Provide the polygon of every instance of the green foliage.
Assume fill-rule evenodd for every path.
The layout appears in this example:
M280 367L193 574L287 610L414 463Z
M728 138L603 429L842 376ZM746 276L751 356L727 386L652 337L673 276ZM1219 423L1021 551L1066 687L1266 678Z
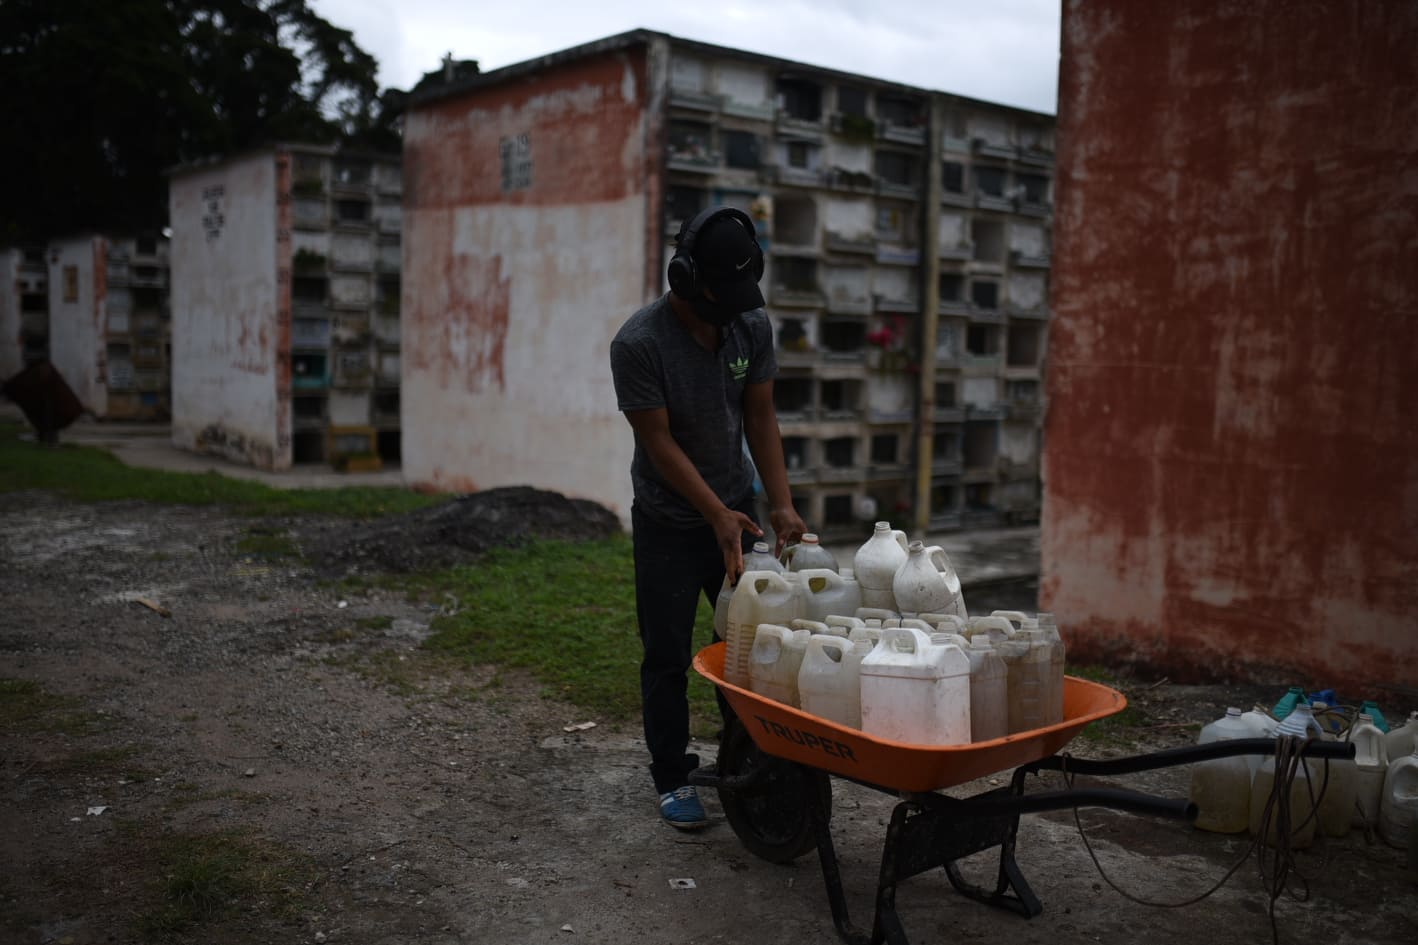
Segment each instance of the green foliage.
M398 150L394 122L404 106L402 92L378 93L375 60L353 41L352 34L325 21L304 0L7 0L0 4L0 86L10 91L0 99L0 125L19 135L3 152L4 180L23 184L4 188L0 203L0 242L36 241L80 231L154 232L167 221L167 167L286 140Z
M859 144L868 144L875 140L876 125L873 120L864 116L841 114L839 118L839 136L850 143Z
M251 910L293 918L299 915L302 896L299 890L315 878L313 868L302 856L281 846L234 831L207 834L168 834L161 839L156 852L159 876L152 884L158 901L155 907L137 917L137 932L149 939L167 938L194 925Z
M371 518L425 507L445 499L421 495L407 489L392 487L347 487L335 489L278 489L256 482L228 478L216 473L195 474L143 469L126 466L106 451L87 447L63 446L56 449L21 440L19 426L0 422L0 494L31 489L47 490L78 501L139 500L169 504L226 506L240 512L256 515L322 514L355 518Z
M48 692L33 680L0 677L0 734L28 735L46 733L80 737L100 733L108 724L104 717L80 709L78 700Z
M545 695L562 698L587 711L589 717L604 721L629 720L639 715L639 666L641 651L636 619L631 541L626 535L588 543L539 542L516 549L495 551L477 566L460 568L439 577L435 583L453 595L456 613L436 619L427 647L478 662L529 670L545 687ZM710 734L719 726L712 686L691 670L690 695L693 730L700 735ZM696 627L695 650L709 643L712 635L712 613L707 602L702 602Z

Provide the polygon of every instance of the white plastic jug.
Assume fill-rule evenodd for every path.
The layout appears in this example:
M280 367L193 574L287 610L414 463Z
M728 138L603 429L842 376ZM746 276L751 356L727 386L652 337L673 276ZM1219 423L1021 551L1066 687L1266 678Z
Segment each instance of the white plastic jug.
M996 616L970 618L967 622L965 635L972 640L977 634L985 634L992 646L999 647L1001 643L1012 638L1016 632L1013 624L1005 618Z
M1008 734L1008 712L1007 667L986 636L981 635L968 642L965 652L970 662L971 741L978 742L1003 737Z
M792 630L781 625L761 624L757 629L749 663L749 687L751 691L789 706L800 707L798 677L811 634L808 630Z
M905 532L892 529L889 522L881 521L875 523L873 535L856 551L853 561L853 571L862 592L863 606L893 611L897 610L892 584L896 571L906 561L908 541Z
M907 560L900 566L893 577L892 588L897 610L904 614L931 613L955 613L966 616L959 579L944 549L939 546L926 546L922 541L911 541L908 546Z
M852 615L861 605L861 589L854 578L845 578L834 570L822 568L812 568L798 572L800 592L803 599L802 614L807 618L822 621L833 615Z
M799 675L798 686L802 709L812 715L855 729L861 729L861 706L860 665L872 646L865 640L855 644L843 638L816 635L809 639Z
M957 614L920 613L916 616L933 627L936 631L957 633L964 636L967 625L967 619Z
M1022 629L1025 621L1030 618L1024 612L1009 610L997 610L991 612L990 616L1003 618L1011 622L1014 629Z
M763 570L782 572L784 568L772 554L767 541L758 541L753 544L751 552L744 556L744 572ZM728 607L735 588L730 582L730 577L726 575L716 600L714 612L714 628L717 638L726 640L727 618Z
M955 645L933 646L923 631L899 627L884 630L880 640L861 663L862 730L868 734L897 741L925 745L969 744L970 739L969 658Z
M1358 782L1357 769L1352 759L1316 759L1312 763L1318 790L1323 789L1318 812L1319 832L1328 837L1343 837L1349 833L1357 800ZM1337 741L1337 737L1325 735L1325 741Z
M1249 728L1248 738L1273 738L1279 722L1272 717L1267 708L1258 704L1253 704L1252 709L1242 714L1242 720ZM1264 756L1256 755L1247 755L1246 759L1253 781Z
M1045 722L1050 725L1061 722L1064 718L1066 649L1062 636L1052 613L1038 613L1037 624L1050 646L1050 661L1048 694L1046 703Z
M1312 763L1303 758L1297 769L1289 790L1290 830L1289 846L1295 850L1310 846L1316 831L1318 821L1311 798L1318 796L1319 783L1314 778ZM1276 774L1275 758L1272 754L1263 760L1252 783L1249 822L1250 834L1270 846L1275 846L1279 830L1278 819L1273 813L1263 837L1262 830L1264 813L1274 786ZM1277 736L1304 737L1312 728L1314 721L1308 706L1300 705L1279 725L1276 732Z
M866 642L873 648L879 640L882 632L881 627L874 627L864 626L853 628L849 631L849 640L854 643L861 642Z
M1354 825L1362 827L1377 827L1380 813L1384 782L1389 764L1383 733L1374 724L1371 716L1365 713L1359 715L1357 723L1350 730L1349 739L1355 746L1355 756L1354 761L1357 773L1357 792Z
M1408 719L1403 725L1391 727L1389 732L1385 734L1385 748L1388 756L1391 760L1401 758L1411 753L1418 744L1418 710L1411 713Z
M832 553L820 544L819 535L812 533L804 533L799 543L785 547L780 561L788 571L800 572L811 569L825 569L838 573L838 565Z
M865 621L874 619L880 621L899 618L899 614L893 609L878 607L861 606L854 612L856 617Z
M1418 747L1413 752L1396 760L1389 766L1384 785L1379 824L1380 833L1388 844L1402 849L1409 848L1412 842L1412 832L1418 829Z
M866 626L863 620L854 616L838 614L832 614L824 618L824 622L831 627L844 628L849 632L853 628Z
M935 631L928 634L932 644L939 645L950 643L959 646L963 651L969 646L970 641L962 635L948 632Z
M1189 793L1189 799L1199 807L1195 826L1204 830L1221 833L1239 833L1247 831L1250 808L1251 772L1244 756L1208 760L1192 766ZM1239 708L1227 708L1226 715L1204 726L1197 742L1203 745L1218 741L1249 737L1250 731Z
M1008 668L1008 728L1010 734L1034 730L1044 726L1050 658L1049 644L1037 629L1025 629L996 647Z
M748 664L757 625L765 623L787 626L799 616L800 598L794 586L781 573L769 571L750 571L742 576L730 602L726 626L725 680L734 685L744 687L748 685Z

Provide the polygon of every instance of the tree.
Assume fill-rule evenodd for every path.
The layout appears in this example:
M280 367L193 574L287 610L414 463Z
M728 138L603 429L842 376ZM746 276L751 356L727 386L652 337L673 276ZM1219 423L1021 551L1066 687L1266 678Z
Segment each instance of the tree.
M361 147L398 148L391 122L397 118L398 94L378 95L375 60L355 43L351 33L324 21L301 0L0 0L0 125L12 133L0 161L7 187L0 189L0 243L37 241L61 234L88 231L132 232L157 230L165 223L167 210L165 170L176 164L284 140L357 143Z

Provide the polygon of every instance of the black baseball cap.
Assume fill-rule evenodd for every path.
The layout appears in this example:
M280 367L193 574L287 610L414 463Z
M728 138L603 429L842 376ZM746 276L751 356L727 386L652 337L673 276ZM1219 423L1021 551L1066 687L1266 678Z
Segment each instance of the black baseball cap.
M764 307L765 302L758 285L760 250L752 235L738 219L726 216L714 219L695 236L693 256L701 284L707 288L718 302L742 312Z

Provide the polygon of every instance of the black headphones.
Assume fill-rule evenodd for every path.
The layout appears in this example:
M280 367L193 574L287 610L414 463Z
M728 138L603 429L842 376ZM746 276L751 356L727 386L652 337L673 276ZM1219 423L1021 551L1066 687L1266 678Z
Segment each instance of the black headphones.
M735 208L721 206L703 210L681 228L676 238L676 251L668 266L667 275L672 293L684 299L694 298L700 290L698 270L692 255L697 235L711 222L722 217L736 220L744 227L753 243L754 251L752 269L755 281L761 280L764 270L764 254L756 238L756 231L750 216Z

